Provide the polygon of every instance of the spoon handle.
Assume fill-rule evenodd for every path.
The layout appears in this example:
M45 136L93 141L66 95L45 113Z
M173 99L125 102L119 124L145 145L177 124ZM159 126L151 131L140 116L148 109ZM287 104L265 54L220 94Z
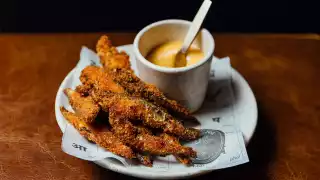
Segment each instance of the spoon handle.
M200 26L201 26L204 19L212 3L210 0L204 0L193 21L184 40L181 50L182 53L185 53L188 49L195 38L197 33L198 33Z

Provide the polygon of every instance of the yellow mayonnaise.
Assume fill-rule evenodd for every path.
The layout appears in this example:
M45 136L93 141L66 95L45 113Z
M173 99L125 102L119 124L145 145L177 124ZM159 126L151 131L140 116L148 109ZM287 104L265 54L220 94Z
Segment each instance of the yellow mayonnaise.
M181 41L171 41L158 46L149 52L147 56L147 60L148 60L154 64L165 67L169 67L171 68L175 67L176 58L177 52L181 49L182 43ZM192 45L189 49L186 54L186 66L189 66L196 63L201 60L204 56L203 52L198 48Z

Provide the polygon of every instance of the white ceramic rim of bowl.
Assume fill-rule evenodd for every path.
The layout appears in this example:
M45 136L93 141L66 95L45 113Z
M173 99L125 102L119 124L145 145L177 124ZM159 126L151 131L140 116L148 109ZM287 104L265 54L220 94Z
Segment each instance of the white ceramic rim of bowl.
M193 177L203 175L211 172L215 170L193 170L186 172L180 171L174 172L165 173L167 172L159 172L156 176L156 172L152 172L144 171L144 173L135 169L126 168L125 166L117 164L112 163L106 159L98 161L94 161L94 163L102 167L106 168L115 172L125 174L127 175L145 179L180 179L189 177ZM246 88L249 92L252 99L253 97L253 105L255 110L254 113L255 119L252 125L253 129L248 133L248 129L246 127L245 129L248 139L245 139L246 146L250 142L255 132L257 124L258 118L258 113L256 100L252 90L248 83L240 73L236 70L232 68L232 73L234 73L236 78L238 76L238 81L242 81L242 85L248 87ZM76 69L72 69L67 75L62 82L59 87L55 100L55 114L57 122L62 133L64 132L66 125L66 121L57 117L61 117L60 108L58 104L59 99L63 94L63 89L68 81L72 76L75 70ZM125 49L133 45L125 45L121 46L116 47L120 49ZM239 123L239 127L241 131L241 128ZM244 133L243 131L240 132Z
M142 35L147 31L157 26L165 24L177 24L190 25L192 22L186 20L174 19L166 19L168 20L164 20L158 21L147 26L141 30L139 32L136 36L134 40L133 47L135 55L139 57L135 58L140 61L148 67L161 72L168 73L175 73L184 72L195 68L202 65L212 57L215 47L215 43L214 39L212 35L207 29L203 28L202 27L201 31L207 33L210 38L206 40L211 42L209 43L213 45L210 49L209 47L209 53L200 61L192 65L184 67L174 68L162 67L154 64L150 62L140 53L139 46L139 42L141 38Z

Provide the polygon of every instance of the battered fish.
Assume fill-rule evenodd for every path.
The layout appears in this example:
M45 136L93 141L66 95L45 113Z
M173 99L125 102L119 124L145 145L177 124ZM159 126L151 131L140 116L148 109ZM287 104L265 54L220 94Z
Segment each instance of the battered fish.
M144 152L149 153L153 155L161 155L176 154L188 157L196 157L196 152L191 148L182 146L178 143L173 143L161 137L154 136L150 131L141 127L136 128L135 126L131 124L127 118L128 117L117 110L115 110L116 106L113 106L109 111L109 121L112 127L114 133L121 141L125 143L139 152Z
M179 141L176 137L168 135L169 134L164 133L159 136L162 137L166 142L171 144L173 146L180 147L181 145ZM192 161L189 156L185 156L180 154L174 154L175 158L180 162L183 164L188 165L192 163Z
M170 144L179 148L181 146L182 146L177 138L173 136L171 136L165 133L162 133L160 136L163 140ZM183 164L188 165L192 163L190 157L182 155L174 154L174 156L177 160ZM139 126L136 128L140 129L138 131L141 133L152 135L152 131L143 126Z
M87 66L82 72L80 78L81 82L88 87L93 87L90 91L93 98L95 102L99 104L104 110L108 112L110 107L112 107L114 103L118 106L122 105L122 113L125 113L129 119L139 119L143 120L145 124L153 128L161 128L166 132L174 134L185 140L193 140L198 138L200 134L198 130L190 128L191 129L184 128L182 124L178 120L173 117L163 108L157 106L138 96L131 97L129 93L116 83L112 80L111 76L104 72L101 68L93 66Z
M81 96L81 94L68 88L64 90L65 95L68 97L69 101L70 104L77 115L82 118L82 120L88 123L90 123L94 121L96 117L100 110L100 107L96 104L94 103L93 99L89 96L85 97Z
M100 146L117 155L130 159L135 158L135 154L130 147L127 146L114 136L112 132L107 129L106 127L102 128L97 128L92 125L90 125L85 122L75 114L68 111L63 107L61 107L60 110L62 114L68 122L69 122L77 129L80 134L89 140L94 142Z
M137 153L137 158L140 163L148 167L152 167L153 166L153 162L152 158L150 154L145 154L147 155L143 154Z
M138 119L142 115L133 114L134 112L129 113L126 109L138 108L137 110L142 108L134 105L134 104L130 104L130 97L122 95L109 93L105 100L109 101L107 112L109 112L109 122L112 127L112 131L114 135L118 138L124 143L140 152L148 152L152 154L159 155L176 154L180 154L186 156L194 156L195 152L190 148L184 147L180 145L179 147L172 144L165 142L161 137L157 137L144 132L139 132L135 126L133 126L129 119ZM79 98L79 93L71 89L65 89L70 98L78 97L77 98L82 100L82 98ZM96 97L93 89L92 97ZM80 106L85 108L86 110L88 106ZM128 101L124 101L126 97ZM131 101L131 103L135 103L137 102ZM184 128L181 124L180 128ZM174 131L179 129L171 129ZM168 124L167 126L173 126ZM87 98L91 96L85 97Z
M118 83L125 88L126 91L132 95L144 98L156 104L165 108L171 113L176 116L183 119L196 120L196 118L191 115L190 111L173 100L168 99L158 88L150 84L145 83L135 76L130 66L129 56L124 52L119 53L115 47L112 44L110 40L107 36L101 36L97 43L96 50L102 64L107 73L111 73L114 80Z
M113 80L124 88L126 92L133 96L141 97L147 100L168 110L168 112L177 117L186 120L196 120L196 118L195 117L191 115L190 111L181 105L177 103L177 101L169 99L155 86L151 84L146 83L139 79L132 71L124 69L113 69L115 70L105 71L110 75L108 76L112 75Z
M185 128L182 123L175 119L168 113L163 109L143 99L135 97L131 97L124 94L121 94L104 91L100 91L93 88L91 95L94 101L100 105L103 110L110 113L110 109L111 109L126 118L130 120L142 120L143 124L148 126L152 128L161 129L167 133L173 134L184 140L192 140L197 139L200 135L200 131L196 129L190 128Z
M97 53L100 58L101 63L104 67L113 69L117 68L121 68L130 69L130 65L129 56L124 52L120 52L113 46L111 42L107 36L101 36L97 43L96 47Z

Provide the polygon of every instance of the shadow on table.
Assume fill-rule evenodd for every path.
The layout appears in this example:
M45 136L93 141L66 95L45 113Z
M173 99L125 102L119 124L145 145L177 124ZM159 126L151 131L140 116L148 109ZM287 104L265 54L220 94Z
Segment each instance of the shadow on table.
M275 155L276 145L276 133L274 125L272 124L264 110L263 106L258 104L258 109L259 115L257 128L255 133L247 147L250 162L245 164L230 168L222 170L217 170L205 175L193 178L192 179L196 180L213 179L217 180L240 179L244 179L248 180L252 179L267 180L269 179L268 174L268 166L273 160ZM105 169L97 165L94 165L94 180L116 179L120 179L133 180L138 178L131 177L111 171Z
M268 169L268 165L273 161L276 154L276 131L274 126L265 113L263 106L258 104L258 113L259 111L258 123L256 131L253 137L247 147L247 151L249 156L250 162L246 164L240 165L236 167L215 171L203 176L196 177L191 179L197 180L212 179L218 180L239 179L244 179L249 180L253 179L266 180L270 179L268 175L269 175Z

